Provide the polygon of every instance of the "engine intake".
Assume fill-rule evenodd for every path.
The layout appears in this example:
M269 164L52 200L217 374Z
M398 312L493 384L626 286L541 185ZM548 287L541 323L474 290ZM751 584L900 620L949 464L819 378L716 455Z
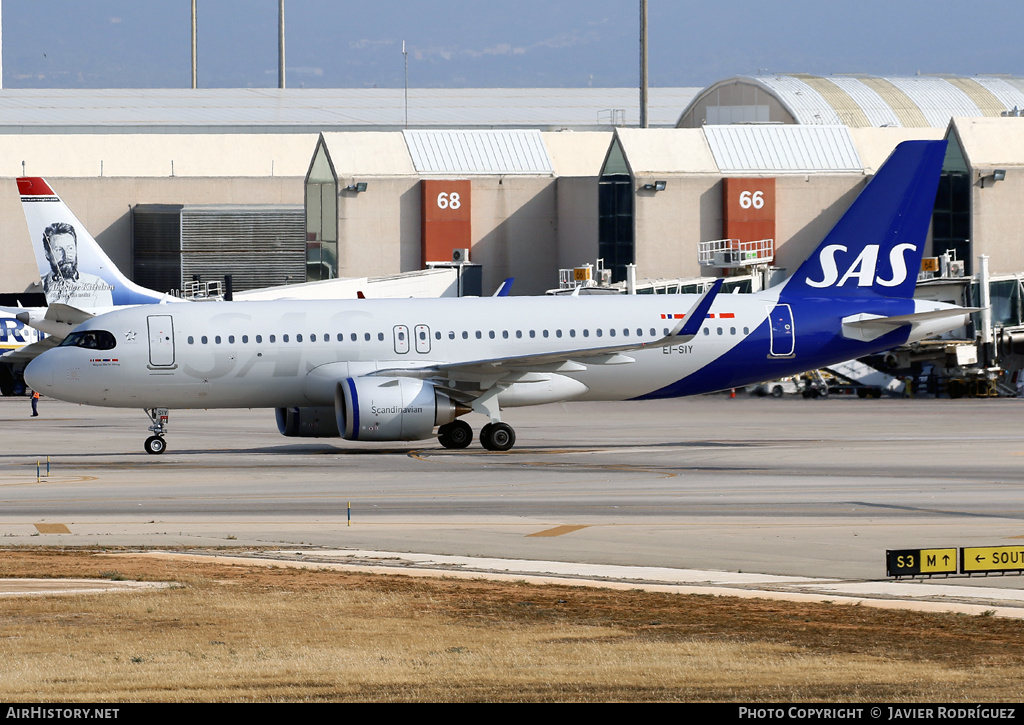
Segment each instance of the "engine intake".
M408 378L359 377L345 379L337 384L335 398L336 425L342 437L349 440L370 441L398 441L419 440L431 437L435 426L452 422L455 418L468 410L456 404L445 393L439 392L430 382Z

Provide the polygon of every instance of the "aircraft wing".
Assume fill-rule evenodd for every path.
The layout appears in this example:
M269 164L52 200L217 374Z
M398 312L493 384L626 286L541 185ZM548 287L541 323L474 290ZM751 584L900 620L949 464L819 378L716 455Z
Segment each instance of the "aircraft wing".
M6 353L0 356L0 362L7 363L27 363L42 353L59 345L61 340L55 337L51 336L43 339L37 342L31 343Z

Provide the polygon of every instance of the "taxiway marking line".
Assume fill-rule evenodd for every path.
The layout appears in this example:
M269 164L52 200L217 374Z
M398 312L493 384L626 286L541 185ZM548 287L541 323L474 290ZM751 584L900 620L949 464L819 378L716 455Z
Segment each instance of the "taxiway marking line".
M577 531L589 527L586 525L564 525L542 531L529 534L526 537L556 537Z

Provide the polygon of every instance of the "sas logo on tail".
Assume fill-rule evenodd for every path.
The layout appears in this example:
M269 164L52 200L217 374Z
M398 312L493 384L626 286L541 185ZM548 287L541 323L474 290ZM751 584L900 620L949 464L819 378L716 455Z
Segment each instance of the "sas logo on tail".
M849 252L847 246L835 244L825 246L820 252L819 257L823 278L816 280L806 277L806 284L816 288L823 288L835 286L842 287L851 279L856 279L857 287L870 287L876 284L885 287L897 287L907 280L908 270L905 256L907 252L917 251L915 245L905 243L895 245L889 252L889 264L891 271L891 277L885 278L878 274L877 265L880 245L866 245L861 252L840 277L837 254Z

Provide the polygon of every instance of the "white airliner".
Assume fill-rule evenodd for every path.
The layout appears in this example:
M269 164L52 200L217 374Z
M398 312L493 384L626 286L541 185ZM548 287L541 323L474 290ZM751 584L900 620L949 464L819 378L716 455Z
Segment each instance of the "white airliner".
M239 302L131 308L92 318L75 329L60 346L34 359L25 376L34 388L57 399L102 406L144 408L152 420L146 451L163 452L168 408L275 408L279 431L288 437L342 437L354 441L411 441L431 437L436 427L441 445L460 449L471 443L473 430L460 416L473 411L490 419L478 433L484 448L504 452L515 444L515 431L500 419L502 408L571 400L621 400L686 396L778 378L892 348L965 325L966 308L913 298L945 148L945 141L901 143L814 253L785 283L753 295L718 295L721 279L704 295L547 297L456 299Z

